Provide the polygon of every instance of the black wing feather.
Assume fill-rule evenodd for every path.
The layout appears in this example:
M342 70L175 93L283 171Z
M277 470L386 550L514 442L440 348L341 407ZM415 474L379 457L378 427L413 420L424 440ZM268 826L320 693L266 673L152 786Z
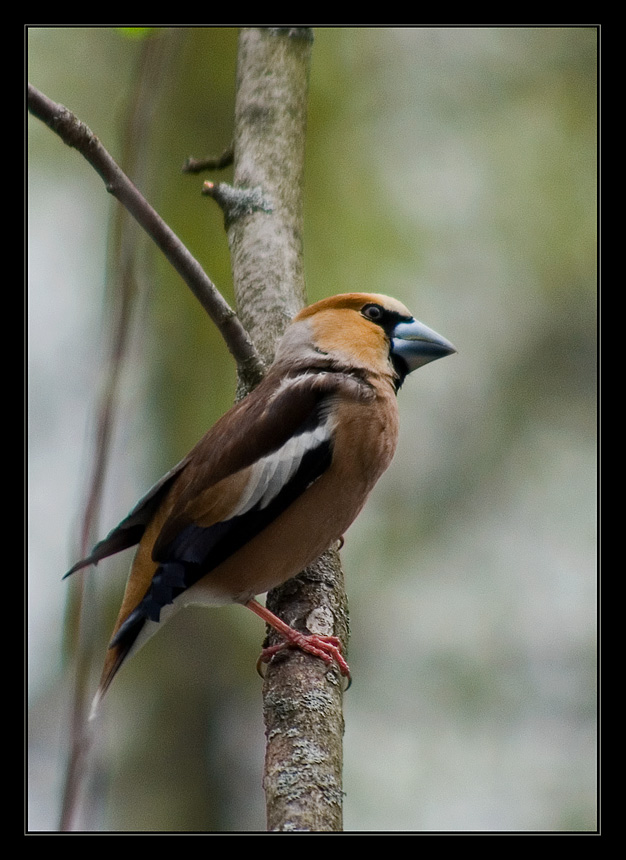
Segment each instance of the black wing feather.
M65 574L64 579L79 570L89 565L96 564L101 560L139 543L149 522L173 483L187 463L189 458L185 458L159 480L135 506L131 512L101 541L95 545L89 556L79 561Z

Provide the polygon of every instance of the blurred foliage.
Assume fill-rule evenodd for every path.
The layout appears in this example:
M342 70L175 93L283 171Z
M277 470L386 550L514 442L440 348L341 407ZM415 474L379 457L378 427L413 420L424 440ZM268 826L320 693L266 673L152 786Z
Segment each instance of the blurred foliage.
M595 827L595 666L596 96L597 31L586 27L512 28L323 28L316 30L311 77L306 183L305 259L310 300L341 291L362 290L394 294L458 346L459 355L421 371L401 392L402 435L397 458L347 539L344 555L352 612L351 662L356 682L346 698L346 828L366 830L589 830ZM87 828L130 830L250 830L263 829L261 697L253 667L263 631L237 607L180 615L121 674L108 702ZM146 111L149 134L132 142L142 190L232 301L228 248L219 209L199 192L204 178L180 173L186 157L222 153L231 138L238 31L230 28L168 29L91 28L29 29L29 79L50 97L67 105L95 131L118 159L130 112ZM59 592L68 525L76 516L76 496L61 506L55 487L83 484L80 429L88 423L90 392L97 386L108 322L103 297L106 197L98 177L31 118L29 125L31 260L31 413L32 487L42 487L45 515L31 518L32 543L31 580ZM145 239L139 239L140 292L111 478L108 529L159 474L179 459L233 400L235 377L230 355L193 297ZM57 664L34 692L32 726L32 827L54 829L62 760L52 753L66 696ZM119 600L126 557L114 576L98 568L97 581L112 614ZM134 100L151 55L150 76L138 106ZM73 434L50 419L67 410ZM55 314L39 312L52 294ZM51 459L61 471L47 476Z

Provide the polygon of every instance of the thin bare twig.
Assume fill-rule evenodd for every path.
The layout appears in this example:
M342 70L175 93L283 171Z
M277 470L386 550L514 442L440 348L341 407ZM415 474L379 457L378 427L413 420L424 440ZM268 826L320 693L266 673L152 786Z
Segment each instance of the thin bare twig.
M78 150L99 174L105 183L107 191L117 198L151 237L193 292L218 328L237 364L240 375L256 383L263 375L263 364L248 334L235 313L224 299L198 262L125 174L90 129L64 106L55 103L29 83L28 88L28 110L47 125L68 145Z
M110 358L106 365L105 378L95 411L95 428L92 469L86 483L86 500L82 516L78 555L83 558L94 540L110 450L110 442L116 417L117 391L125 360L138 290L136 275L137 231L140 227L124 207L114 207L110 236L108 278L115 282L110 321ZM66 633L67 650L72 650L75 670L72 705L69 722L69 751L59 830L66 832L75 828L79 813L85 814L89 804L85 795L87 766L93 740L93 726L86 721L90 672L93 661L93 634L87 632L83 614L87 587L91 585L85 576L74 581L68 593ZM154 108L153 90L156 75L163 65L162 40L146 40L135 79L136 84L123 133L121 163L136 176L144 163L136 154L135 141L144 139Z
M234 148L232 144L219 156L215 157L208 156L200 159L189 157L184 164L181 172L194 174L210 170L221 170L233 164L234 158Z

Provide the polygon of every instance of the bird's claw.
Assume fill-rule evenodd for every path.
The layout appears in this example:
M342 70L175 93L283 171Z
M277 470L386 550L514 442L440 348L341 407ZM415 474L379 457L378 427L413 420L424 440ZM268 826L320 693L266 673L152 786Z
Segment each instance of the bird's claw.
M277 645L264 648L257 662L257 670L262 677L264 677L261 667L265 663L269 663L276 654L288 648L298 648L303 651L319 658L329 665L335 662L343 676L348 679L347 690L351 684L351 676L349 667L342 653L342 646L338 637L313 634L300 634L291 641L285 641Z

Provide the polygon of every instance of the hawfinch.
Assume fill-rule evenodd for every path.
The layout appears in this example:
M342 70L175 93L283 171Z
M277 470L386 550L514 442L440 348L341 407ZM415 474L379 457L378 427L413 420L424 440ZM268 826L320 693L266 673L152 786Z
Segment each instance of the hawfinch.
M451 343L415 319L401 303L384 295L352 293L325 299L302 310L291 322L277 348L275 359L262 382L218 421L183 460L164 476L88 557L75 564L69 574L138 543L119 615L112 635L96 700L102 697L122 663L144 643L174 611L191 604L244 604L280 632L286 643L314 654L329 663L335 660L344 674L349 672L336 638L302 634L292 629L253 598L289 580L342 537L361 510L372 489L393 458L398 432L397 392L409 372L456 351Z

